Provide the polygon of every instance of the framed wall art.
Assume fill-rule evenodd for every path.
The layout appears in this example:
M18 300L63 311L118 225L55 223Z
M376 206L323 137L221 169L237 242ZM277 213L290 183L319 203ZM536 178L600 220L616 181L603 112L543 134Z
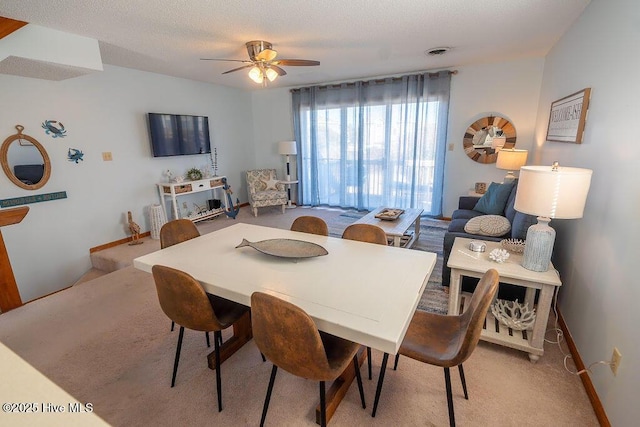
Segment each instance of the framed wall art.
M585 125L588 110L590 95L590 87L553 102L551 108L547 133L546 140L551 141L577 143L581 143Z

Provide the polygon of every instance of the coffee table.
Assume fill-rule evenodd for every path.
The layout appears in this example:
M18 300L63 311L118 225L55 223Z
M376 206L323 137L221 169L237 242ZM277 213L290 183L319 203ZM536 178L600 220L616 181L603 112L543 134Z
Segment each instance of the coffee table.
M489 310L481 335L483 340L527 352L531 361L535 363L544 352L543 346L549 313L555 289L561 286L561 281L558 273L551 263L547 272L537 272L525 269L522 265L522 254L510 253L509 259L502 264L489 260L489 254L493 249L501 248L500 242L481 241L486 244L486 252L472 252L468 247L472 239L456 237L447 265L451 268L451 280L450 285L448 314L452 315L463 312L465 304L468 304L470 295L465 295L464 301L461 301L461 282L462 276L481 278L488 269L496 269L500 277L500 282L525 287L526 291L524 303L533 308L536 290L540 291L536 308L536 317L532 330L521 331L513 330L499 323Z
M383 229L389 240L392 246L408 248L411 248L420 235L420 219L423 209L405 209L398 219L394 220L382 220L374 217L380 212L387 207L379 207L369 213L359 220L355 221L355 224L368 224L375 225ZM412 224L415 226L413 233L408 231Z

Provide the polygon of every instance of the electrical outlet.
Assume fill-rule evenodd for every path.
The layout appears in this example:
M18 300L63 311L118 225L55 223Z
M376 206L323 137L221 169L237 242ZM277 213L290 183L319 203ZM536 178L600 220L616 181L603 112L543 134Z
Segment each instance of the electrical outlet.
M614 376L617 376L617 371L622 357L620 351L616 348L618 347L614 347L610 366Z

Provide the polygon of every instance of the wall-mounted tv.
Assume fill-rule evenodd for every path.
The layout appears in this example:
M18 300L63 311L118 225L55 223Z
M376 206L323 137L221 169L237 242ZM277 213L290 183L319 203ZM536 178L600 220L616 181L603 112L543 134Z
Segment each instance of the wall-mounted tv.
M211 152L208 117L204 116L182 115L158 113L148 113L149 130L152 148L153 156L158 157L185 155L203 154Z

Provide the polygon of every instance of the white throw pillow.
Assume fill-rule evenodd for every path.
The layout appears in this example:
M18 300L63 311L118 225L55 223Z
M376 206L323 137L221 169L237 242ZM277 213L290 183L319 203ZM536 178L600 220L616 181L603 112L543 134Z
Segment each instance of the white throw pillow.
M464 228L465 232L471 234L498 237L503 235L510 231L511 225L507 218L499 215L483 215L472 218L466 223Z
M266 185L265 191L273 190L278 191L279 191L276 185L279 181L279 180L271 178L271 179L265 181L261 181Z

